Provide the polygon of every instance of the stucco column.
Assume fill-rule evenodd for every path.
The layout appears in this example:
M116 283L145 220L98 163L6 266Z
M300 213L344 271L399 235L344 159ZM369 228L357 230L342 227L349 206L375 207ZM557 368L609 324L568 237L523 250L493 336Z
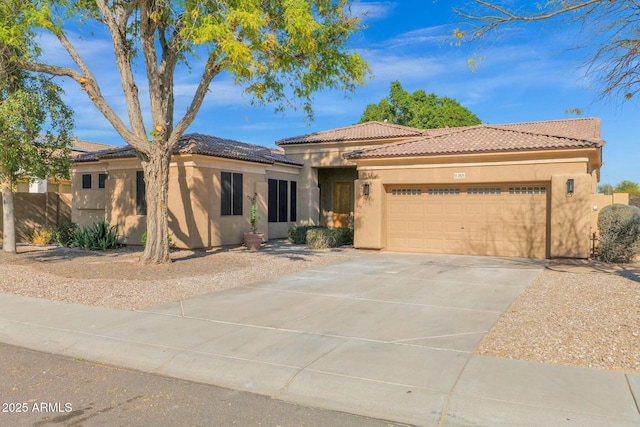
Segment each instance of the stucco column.
M302 224L318 224L320 212L319 200L320 194L320 190L318 186L318 169L307 165L305 165L300 172L299 176L297 202L298 200L298 222Z
M592 200L591 193L591 175L583 174L551 175L550 226L550 257L588 258L590 254L590 240ZM567 193L567 183L568 179L573 179L573 193Z
M354 181L355 204L354 209L354 247L366 249L383 249L385 246L386 235L385 220L385 201L386 195L381 179L359 179ZM365 184L369 184L369 195L364 195Z

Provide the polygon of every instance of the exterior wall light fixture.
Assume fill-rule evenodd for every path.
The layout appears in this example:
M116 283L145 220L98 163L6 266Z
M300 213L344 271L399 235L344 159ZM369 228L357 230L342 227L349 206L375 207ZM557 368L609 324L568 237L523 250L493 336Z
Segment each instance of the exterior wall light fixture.
M566 192L568 195L572 195L573 194L575 190L574 179L568 179L566 182Z
M369 196L370 192L370 184L366 183L363 186L363 195L366 196L364 197Z

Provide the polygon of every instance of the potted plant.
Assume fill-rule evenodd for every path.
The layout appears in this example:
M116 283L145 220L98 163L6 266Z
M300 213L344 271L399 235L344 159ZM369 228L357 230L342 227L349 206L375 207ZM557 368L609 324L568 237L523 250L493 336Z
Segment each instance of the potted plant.
M253 196L254 197L248 196L251 204L250 207L250 221L251 231L244 233L244 239L245 245L247 249L252 251L259 250L263 240L264 234L257 231L257 222L259 218L257 215L257 210L256 203L257 195L255 192Z

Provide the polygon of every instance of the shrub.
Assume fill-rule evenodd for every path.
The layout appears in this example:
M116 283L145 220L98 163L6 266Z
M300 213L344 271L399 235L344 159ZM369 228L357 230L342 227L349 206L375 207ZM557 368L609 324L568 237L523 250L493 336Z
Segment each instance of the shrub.
M640 209L636 207L619 204L613 204L602 209L598 216L598 226L600 237L599 251L602 260L606 262L621 263L631 262L640 252Z
M74 232L78 227L76 223L71 222L59 225L54 231L55 239L60 247L69 247L72 245Z
M327 228L323 226L311 225L296 225L291 227L288 233L288 239L291 243L298 244L307 244L307 230Z
M311 249L325 249L339 246L340 234L339 229L322 227L323 228L315 228L307 230L306 240L307 242L307 247Z
M353 244L354 234L353 229L352 229L348 227L339 227L341 228L337 228L339 235L339 244L340 246L345 245L351 245Z
M291 243L298 244L307 244L309 248L316 249L321 249L353 244L353 231L352 222L350 222L348 227L329 228L325 226L313 225L297 225L292 227L288 233L288 239Z
M117 229L116 225L110 227L107 220L103 218L99 218L90 228L76 228L73 233L73 237L71 246L86 250L101 250L114 249L121 246L118 242Z
M144 248L145 247L146 247L147 236L147 232L146 231L142 234L141 238L141 242ZM167 236L168 242L170 247L173 247L173 242L171 233L169 232Z
M318 227L307 230L307 236L306 234L307 247L314 249L322 249L333 248L345 245L352 244L353 238L352 232L346 227L334 228Z
M29 243L37 245L43 245L50 244L54 239L54 230L47 228L37 228L29 233L28 239Z

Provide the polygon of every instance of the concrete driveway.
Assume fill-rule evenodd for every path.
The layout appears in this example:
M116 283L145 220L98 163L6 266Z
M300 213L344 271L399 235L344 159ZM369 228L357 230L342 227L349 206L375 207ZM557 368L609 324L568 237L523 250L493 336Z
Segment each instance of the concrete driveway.
M501 315L544 267L544 261L517 259L388 253L361 253L356 259L275 279L137 312L129 312L0 295L0 339L13 344L82 357L196 381L259 393L283 400L417 425L565 425L572 420L576 426L587 423L633 425L640 421L630 388L640 389L640 378L631 377L630 386L624 374L586 369L555 366L472 355L473 350Z

